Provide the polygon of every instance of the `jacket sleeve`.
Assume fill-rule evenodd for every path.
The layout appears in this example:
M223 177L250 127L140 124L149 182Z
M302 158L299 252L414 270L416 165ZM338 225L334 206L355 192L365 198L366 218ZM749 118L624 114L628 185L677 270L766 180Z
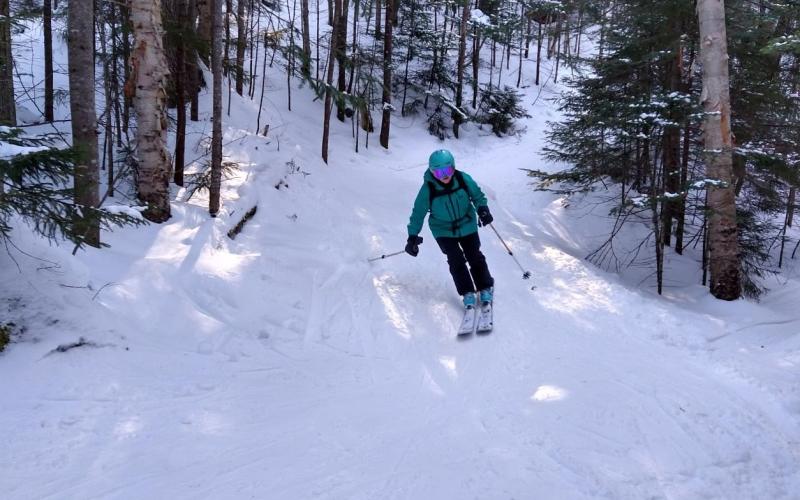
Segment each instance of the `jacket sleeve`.
M430 197L428 188L426 184L423 184L416 197L408 225L408 235L411 236L418 235L421 231L424 221L426 215L429 210L430 202Z
M474 206L477 208L484 206L488 206L488 201L484 193L470 175L462 171L461 173L464 180L466 189Z

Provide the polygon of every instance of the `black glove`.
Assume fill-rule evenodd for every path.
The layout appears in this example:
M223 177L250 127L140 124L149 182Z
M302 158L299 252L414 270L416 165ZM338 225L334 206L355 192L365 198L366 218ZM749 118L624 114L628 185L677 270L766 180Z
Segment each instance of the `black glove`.
M489 206L482 206L477 209L477 212L480 226L485 226L491 224L493 220L493 218L488 207Z
M416 257L419 253L419 249L418 245L422 243L423 238L417 235L412 235L408 237L406 246L405 247L405 252L412 256Z

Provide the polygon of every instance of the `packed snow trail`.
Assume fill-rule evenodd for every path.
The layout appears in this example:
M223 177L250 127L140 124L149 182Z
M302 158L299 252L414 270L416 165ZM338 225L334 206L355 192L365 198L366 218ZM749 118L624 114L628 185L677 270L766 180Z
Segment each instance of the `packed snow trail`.
M14 297L3 303L5 313L26 317L26 334L0 357L3 445L0 449L0 491L9 499L251 498L372 500L377 499L792 499L800 497L800 394L797 389L796 288L780 294L778 312L750 302L717 303L697 285L661 298L584 262L588 237L605 234L604 222L530 187L521 168L538 168L542 123L553 116L543 98L521 138L498 139L465 123L460 141L448 141L458 164L481 184L488 197L498 231L533 278L526 281L493 232L481 228L483 248L496 282L495 323L492 335L455 338L462 311L444 257L426 228L419 258L400 255L369 264L366 259L403 249L407 221L429 152L443 145L410 119L394 121L390 152L374 146L353 154L350 125L332 124L331 166L318 159L318 106L307 93L287 114L271 88L270 139L251 135L254 104L234 98L225 140L229 157L243 166L240 177L225 182L221 217L209 220L202 198L173 203L173 218L165 224L104 234L112 248L69 256L69 249L48 247L19 232L19 244L54 264L18 258L23 273L5 256L0 276ZM255 204L259 211L234 241L225 234ZM85 346L57 350L83 337Z
M727 328L712 317L667 306L663 300L631 290L558 248L553 237L541 230L542 211L522 210L524 198L493 177L475 161L474 175L491 195L496 226L533 273L534 292L495 236L482 228L483 247L497 281L495 332L458 341L454 333L462 313L443 256L430 237L416 259L400 256L368 265L366 258L403 243L405 219L419 181L419 169L395 172L361 166L316 171L282 191L252 175L243 198L259 199L260 212L233 243L225 240L221 221L201 221L201 208L176 207L176 217L164 226L144 229L151 238L135 239L91 255L93 283L114 282L97 300L115 315L111 323L99 318L84 336L107 346L44 356L52 342L18 346L5 357L16 383L4 389L2 423L9 432L2 452L0 485L10 498L273 498L285 499L642 498L793 498L800 491L797 419L780 401L715 363L704 344ZM33 350L43 354L36 363L25 363ZM77 318L60 326L79 332Z

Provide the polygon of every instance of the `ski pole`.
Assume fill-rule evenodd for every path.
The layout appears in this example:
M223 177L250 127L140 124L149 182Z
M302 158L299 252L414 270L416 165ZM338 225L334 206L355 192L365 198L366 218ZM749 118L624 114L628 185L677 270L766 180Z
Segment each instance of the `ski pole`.
M370 258L369 257L368 262L372 262L390 257L405 253L404 249L403 251L400 251L388 254L385 254L378 257Z
M514 260L518 266L523 272L522 279L527 279L531 277L530 271L526 271L521 265L511 250L495 228L494 228L493 224L488 224L492 229L505 248L508 252L508 253Z

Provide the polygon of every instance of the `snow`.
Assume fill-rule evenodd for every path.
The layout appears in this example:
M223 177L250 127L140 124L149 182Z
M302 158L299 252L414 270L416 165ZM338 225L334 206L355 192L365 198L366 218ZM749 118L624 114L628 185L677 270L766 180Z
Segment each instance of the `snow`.
M22 146L11 144L0 140L0 159L9 159L18 155L22 155L45 150L50 149L46 146Z
M389 150L379 147L376 134L355 154L351 125L332 120L330 164L319 159L321 105L307 89L293 89L293 112L286 111L285 88L271 78L265 107L270 137L254 135L257 104L236 98L225 126L226 159L240 164L238 175L224 183L222 212L209 219L202 193L185 202L177 189L169 222L102 233L110 249L88 249L71 257L71 246L51 247L21 227L13 232L18 251L0 255L0 313L24 330L0 357L3 443L0 453L0 487L4 498L424 499L505 498L624 499L659 498L791 499L800 497L800 321L796 307L800 284L793 260L761 303L715 301L699 283L698 252L667 256L668 282L664 296L655 295L647 268L614 274L595 267L583 258L606 239L613 221L600 203L581 204L533 190L522 168L559 168L540 159L545 121L559 119L550 99L537 100L523 136L500 139L470 123L461 126L461 139L441 142L428 134L419 119L393 116ZM494 226L532 277L527 281L494 233L481 228L482 245L496 282L494 332L459 341L454 334L462 316L444 257L426 228L419 258L400 255L368 264L367 259L403 249L407 219L430 151L443 147L453 150L458 166L480 182L495 217ZM259 210L234 241L225 235L254 204ZM207 94L192 139L197 142L211 112ZM529 103L539 91L525 74Z
M144 221L144 217L142 216L142 212L147 208L144 206L135 206L113 205L105 206L104 205L104 209L108 212L112 214L117 214L126 215L130 217Z
M474 24L481 25L487 27L491 27L492 25L491 19L484 13L479 9L472 9L470 13L470 22Z

